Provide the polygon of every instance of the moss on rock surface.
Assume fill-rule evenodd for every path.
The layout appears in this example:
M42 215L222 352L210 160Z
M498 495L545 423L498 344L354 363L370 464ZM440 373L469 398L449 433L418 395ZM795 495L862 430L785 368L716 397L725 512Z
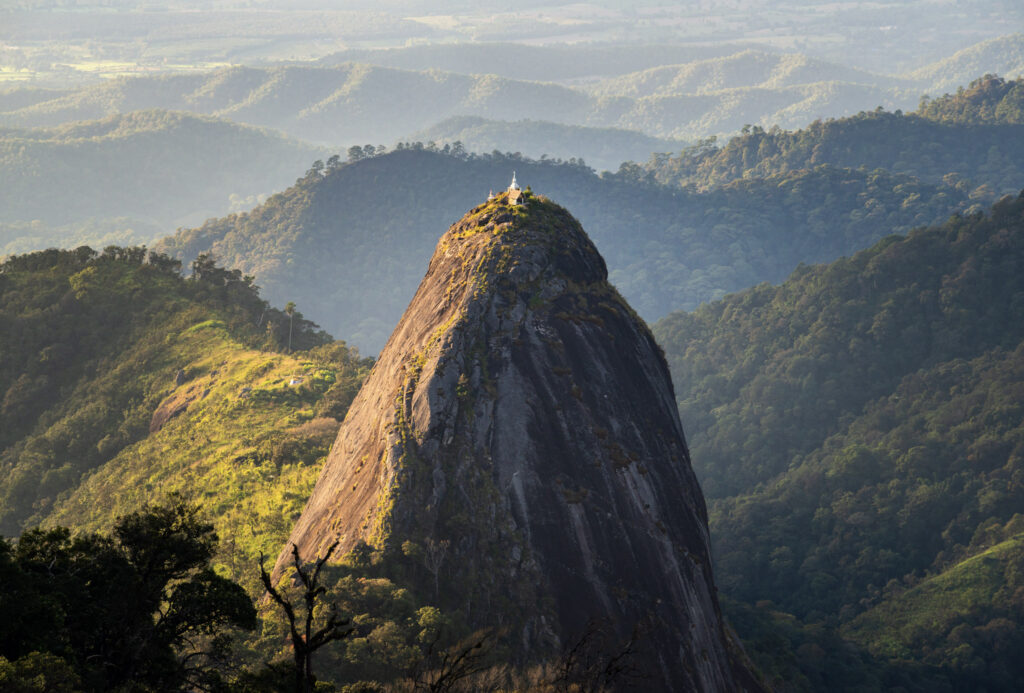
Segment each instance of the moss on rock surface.
M440 239L423 282L350 410L311 497L290 539L306 557L321 553L337 539L346 553L364 541L398 562L410 544L435 548L434 560L420 568L419 589L433 592L439 607L459 613L469 625L504 627L513 657L520 662L544 660L581 635L593 619L608 619L621 635L644 627L641 660L652 689L727 690L758 688L725 634L713 588L704 501L692 472L665 360L649 331L607 281L607 266L583 230L567 211L542 197L528 196L524 205L511 207L504 195L473 209Z

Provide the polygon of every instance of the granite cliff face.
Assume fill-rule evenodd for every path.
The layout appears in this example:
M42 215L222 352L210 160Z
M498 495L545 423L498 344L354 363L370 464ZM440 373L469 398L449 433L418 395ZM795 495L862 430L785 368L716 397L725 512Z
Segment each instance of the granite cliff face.
M530 195L523 206L512 207L505 194L472 210L441 238L421 285L348 413L313 493L290 538L306 557L320 553L340 538L340 555L362 541L394 555L409 541L433 553L437 603L461 611L472 625L502 625L512 634L511 647L522 661L547 658L578 637L592 619L606 619L623 635L642 625L641 662L648 674L647 689L720 691L758 689L722 623L711 572L705 503L690 464L666 363L650 332L607 281L606 265L578 223L560 206Z

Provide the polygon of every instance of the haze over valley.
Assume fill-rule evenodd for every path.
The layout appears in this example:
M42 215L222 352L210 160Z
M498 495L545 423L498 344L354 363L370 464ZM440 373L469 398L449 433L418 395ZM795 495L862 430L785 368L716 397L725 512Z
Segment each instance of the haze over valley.
M451 691L1017 691L1024 667L1024 338L1024 6L1014 1L949 0L516 3L328 0L14 0L0 9L0 690L28 691L205 690L237 693Z

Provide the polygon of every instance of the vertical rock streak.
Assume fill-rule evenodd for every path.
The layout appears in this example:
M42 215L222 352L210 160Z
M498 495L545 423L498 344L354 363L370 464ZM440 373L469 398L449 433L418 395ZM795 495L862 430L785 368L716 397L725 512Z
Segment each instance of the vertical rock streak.
M438 598L444 607L463 609L477 625L501 624L522 635L519 655L524 661L549 656L581 635L591 619L607 619L624 636L637 626L644 630L642 661L652 675L645 688L718 691L757 687L725 632L714 591L704 501L692 471L665 360L648 329L608 283L606 265L578 223L563 209L541 198L528 197L524 206L510 208L503 194L467 214L441 238L422 283L349 412L312 495L291 536L304 556L316 554L338 538L345 552L362 539L387 552L407 541L450 541Z

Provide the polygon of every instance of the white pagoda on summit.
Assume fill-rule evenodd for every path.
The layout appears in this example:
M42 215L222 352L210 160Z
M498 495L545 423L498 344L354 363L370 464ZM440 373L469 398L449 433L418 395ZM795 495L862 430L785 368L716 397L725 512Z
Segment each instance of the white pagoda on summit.
M508 189L508 200L510 205L518 205L523 203L523 194L516 180L516 174L514 170L512 181Z

